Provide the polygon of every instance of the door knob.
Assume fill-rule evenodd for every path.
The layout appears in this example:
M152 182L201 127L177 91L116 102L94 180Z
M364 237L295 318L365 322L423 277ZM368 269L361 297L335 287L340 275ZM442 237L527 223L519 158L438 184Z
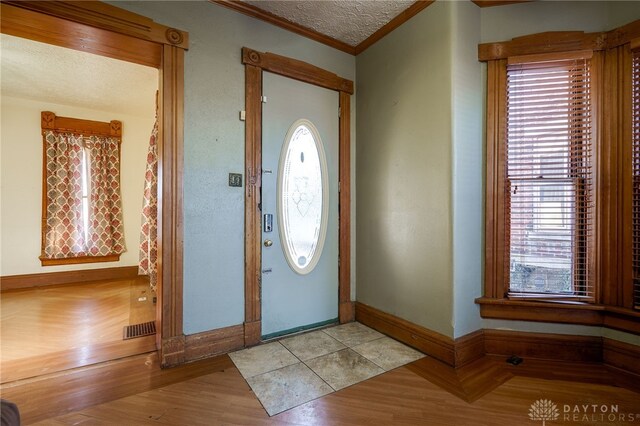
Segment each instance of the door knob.
M272 240L268 239L264 240L264 243L263 243L265 247L271 247L273 244Z

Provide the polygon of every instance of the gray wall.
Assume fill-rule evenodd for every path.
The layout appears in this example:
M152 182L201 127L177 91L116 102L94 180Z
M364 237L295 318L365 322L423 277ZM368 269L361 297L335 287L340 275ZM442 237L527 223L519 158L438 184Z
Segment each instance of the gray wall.
M209 2L201 1L166 2L162 1L138 2L118 2L112 4L151 18L162 24L188 31L190 35L190 48L185 57L184 230L184 333L189 334L242 323L244 319L244 189L227 187L228 172L244 173L244 123L239 120L239 111L244 109L244 67L241 63L240 49L245 46L258 50L274 52L308 62L336 73L346 78L355 80L355 57ZM352 131L352 141L355 151L355 131ZM355 119L355 99L351 99L354 106L352 114Z
M484 83L481 64L477 60L477 47L480 35L480 9L471 2L453 2L452 35L452 72L453 80L451 97L453 105L452 112L453 134L452 143L453 149L452 168L453 196L453 316L454 338L473 332L479 328L480 321L479 308L474 301L482 292L484 215L483 158L484 153L482 113Z
M443 334L452 335L452 167L452 108L451 93L452 77L451 36L452 2L436 2L357 57L358 100L357 196L358 212L356 219L357 235L358 281L357 300Z

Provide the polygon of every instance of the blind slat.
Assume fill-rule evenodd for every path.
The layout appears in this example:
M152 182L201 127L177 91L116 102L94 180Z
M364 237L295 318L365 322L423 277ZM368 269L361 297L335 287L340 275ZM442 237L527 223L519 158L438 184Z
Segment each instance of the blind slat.
M632 220L632 257L633 279L633 307L640 310L640 51L633 51L632 58L632 149L633 153L632 157L633 177L634 183L633 187Z

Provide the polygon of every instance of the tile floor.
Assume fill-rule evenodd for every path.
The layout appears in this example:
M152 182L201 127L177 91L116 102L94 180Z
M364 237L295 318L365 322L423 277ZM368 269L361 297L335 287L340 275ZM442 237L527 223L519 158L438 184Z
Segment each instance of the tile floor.
M333 327L284 338L280 340L229 354L234 363L270 416L274 415L307 402L422 358L423 354L359 323L350 323Z

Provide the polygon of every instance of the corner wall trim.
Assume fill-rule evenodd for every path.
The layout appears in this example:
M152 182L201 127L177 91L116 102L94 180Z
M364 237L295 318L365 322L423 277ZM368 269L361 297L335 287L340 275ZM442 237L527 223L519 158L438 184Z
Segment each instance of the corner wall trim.
M1 291L65 284L73 284L91 281L112 280L134 278L138 276L138 266L127 266L121 267L81 270L42 273L18 275L0 277L0 287Z

